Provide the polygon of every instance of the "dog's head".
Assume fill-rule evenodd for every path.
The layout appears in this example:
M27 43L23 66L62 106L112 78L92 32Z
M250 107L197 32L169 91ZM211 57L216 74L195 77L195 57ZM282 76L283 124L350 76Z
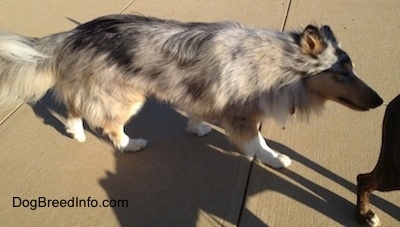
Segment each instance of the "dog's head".
M313 62L318 70L308 74L304 79L306 87L313 93L325 100L333 100L355 110L366 110L380 106L383 102L380 96L358 77L353 68L353 64L346 52L342 50L333 33L328 26L323 26L319 28L309 24L305 29L300 36L299 43L301 54L306 58L310 59L309 62Z

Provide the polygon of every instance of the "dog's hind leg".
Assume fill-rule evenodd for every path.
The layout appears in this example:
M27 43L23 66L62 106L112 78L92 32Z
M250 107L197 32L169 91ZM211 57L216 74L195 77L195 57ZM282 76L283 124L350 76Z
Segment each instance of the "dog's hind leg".
M68 118L66 124L65 123L66 132L72 135L73 138L80 142L84 142L86 140L86 136L84 132L83 122L82 115L76 109L73 103L69 103L68 106Z
M73 138L80 142L82 142L86 141L86 136L84 132L83 123L83 122L82 118L76 117L78 118L69 117L65 125L66 128L66 132L72 135Z
M189 119L187 124L186 131L197 135L198 136L203 136L207 134L212 130L210 126L206 124L199 118L192 115L188 113L188 117Z
M283 168L287 167L291 164L291 160L288 156L278 153L268 146L265 140L261 134L258 130L259 123L248 118L244 116L233 115L235 116L231 117L224 117L221 123L223 127L227 133L234 144L246 155L248 159L252 160L254 158L258 159L265 164L270 166L274 168Z

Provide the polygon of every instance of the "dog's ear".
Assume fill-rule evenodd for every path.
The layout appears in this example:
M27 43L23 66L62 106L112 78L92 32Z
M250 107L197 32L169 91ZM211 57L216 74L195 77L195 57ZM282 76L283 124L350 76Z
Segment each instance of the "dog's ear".
M321 27L320 31L323 37L327 40L331 42L335 45L338 45L338 43L332 31L329 26L326 25Z
M318 28L312 25L308 25L304 30L301 36L300 45L303 53L307 54L313 57L315 57L319 54L325 49L326 45L322 38Z

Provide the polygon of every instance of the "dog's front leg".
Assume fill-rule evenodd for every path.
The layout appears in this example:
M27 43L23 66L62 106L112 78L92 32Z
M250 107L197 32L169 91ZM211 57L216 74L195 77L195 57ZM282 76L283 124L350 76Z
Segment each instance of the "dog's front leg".
M250 120L246 117L242 116L236 116L232 118L226 118L222 121L222 125L232 141L246 156L248 159L253 160L254 158L258 159L265 164L274 168L283 168L287 167L291 164L291 160L288 156L278 153L268 146L265 140L261 134L258 130L258 123Z
M374 175L374 171L370 173L360 174L357 177L357 213L358 219L360 223L366 223L370 226L378 226L382 223L378 217L372 209L370 203L369 198L373 190L377 188L379 184L378 178Z
M121 152L135 152L141 150L146 147L148 143L147 140L141 139L143 138L136 139L132 139L127 135L125 134L123 125L113 124L112 123L103 129L104 133L109 136L115 147Z
M265 164L266 164L274 168L283 168L287 167L292 163L291 159L287 156L279 153L269 147L260 132L258 132L256 136L248 141L244 141L242 145L243 147L243 151L247 156L248 157L254 157L258 159Z

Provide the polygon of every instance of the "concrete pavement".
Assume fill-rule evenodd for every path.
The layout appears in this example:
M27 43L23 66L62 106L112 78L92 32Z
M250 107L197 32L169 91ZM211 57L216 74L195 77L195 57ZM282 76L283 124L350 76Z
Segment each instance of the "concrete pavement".
M288 170L275 170L247 160L231 152L237 150L226 139L221 129L216 126L210 135L199 139L184 132L186 118L165 105L150 100L143 110L127 127L128 134L134 137L143 137L151 142L144 152L126 155L116 153L110 144L89 133L86 142L81 144L68 137L64 131L65 109L47 96L35 106L23 105L0 109L0 226L228 226L358 226L354 214L356 195L355 177L358 173L371 171L378 159L384 105L366 113L355 112L337 104L329 103L321 117L313 117L309 123L289 121L285 129L272 122L265 122L262 133L274 148L290 156L295 161ZM380 1L367 0L362 2L354 0L323 1L299 0L270 1L260 0L253 1L225 0L204 2L188 0L162 1L149 0L85 1L17 1L5 0L0 2L1 30L33 36L41 36L75 27L66 17L82 22L110 13L136 13L185 21L235 20L254 26L287 30L301 28L311 22L329 24L356 65L357 73L380 94L387 103L400 92L399 38L400 16L400 3L394 0ZM66 200L78 198L88 204L95 200L100 203L104 200L127 201L130 206L117 208L105 207L46 208L12 207L21 199L31 200L39 198ZM397 226L400 220L400 192L376 193L370 199L384 226Z

